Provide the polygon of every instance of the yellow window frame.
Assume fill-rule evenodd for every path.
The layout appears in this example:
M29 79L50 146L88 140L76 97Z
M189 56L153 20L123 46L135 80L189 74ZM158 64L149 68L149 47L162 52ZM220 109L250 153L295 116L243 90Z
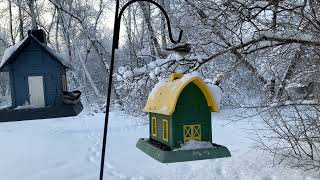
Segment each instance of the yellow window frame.
M162 124L163 134L163 140L167 142L168 142L169 138L169 125L168 120L164 119L163 120Z
M151 124L151 132L152 136L156 137L157 135L157 121L156 117L152 117Z

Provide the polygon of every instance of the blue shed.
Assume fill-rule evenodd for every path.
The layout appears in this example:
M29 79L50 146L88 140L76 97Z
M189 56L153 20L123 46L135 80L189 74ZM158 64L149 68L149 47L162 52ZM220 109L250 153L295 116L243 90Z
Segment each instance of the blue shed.
M67 87L66 72L70 65L46 44L46 36L44 30L29 30L26 38L15 45L10 47L5 51L0 66L0 72L6 71L9 75L10 82L12 106L8 109L0 110L0 121L11 121L50 118L72 116L74 116L81 112L83 108L79 99L81 94L79 91L72 93L67 93ZM67 101L70 96L73 101Z

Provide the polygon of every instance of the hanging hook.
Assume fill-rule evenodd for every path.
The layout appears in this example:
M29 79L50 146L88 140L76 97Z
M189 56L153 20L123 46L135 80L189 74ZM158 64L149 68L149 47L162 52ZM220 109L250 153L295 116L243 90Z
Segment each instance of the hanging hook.
M119 36L120 26L121 18L126 8L132 4L136 2L148 2L156 6L161 10L165 17L167 23L169 36L170 41L175 44L179 43L181 40L183 32L181 29L178 37L176 41L175 39L174 41L172 33L171 25L168 14L167 14L165 10L161 5L156 2L155 2L152 0L133 0L131 1L126 3L121 9L119 13L119 14L115 20L116 20L118 25L117 24L116 30L114 30L116 38L114 39L115 47L118 48Z

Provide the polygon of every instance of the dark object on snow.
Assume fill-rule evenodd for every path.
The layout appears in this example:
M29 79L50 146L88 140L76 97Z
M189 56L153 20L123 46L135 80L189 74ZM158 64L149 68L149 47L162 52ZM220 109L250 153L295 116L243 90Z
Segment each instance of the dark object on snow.
M295 87L294 89L296 93L301 94L309 94L313 92L314 88L314 82L311 82L307 85L299 87Z
M185 56L190 53L191 49L191 45L189 44L181 44L183 45L178 45L174 47L170 48L166 48L166 50L170 51L174 51L178 54L182 56Z
M81 92L79 90L75 90L77 91L69 92L63 91L63 103L68 104L74 104L72 105L79 103L77 102L81 102L80 101Z
M307 99L314 94L316 83L314 82L310 82L310 83L302 85L299 84L295 86L287 87L288 95L293 99Z

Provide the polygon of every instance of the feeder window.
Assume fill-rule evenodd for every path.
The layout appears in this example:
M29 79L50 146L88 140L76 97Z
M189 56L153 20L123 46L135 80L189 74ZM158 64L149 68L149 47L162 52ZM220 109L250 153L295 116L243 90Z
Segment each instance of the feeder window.
M163 119L163 140L167 142L168 142L168 135L169 133L168 130L169 132L168 127L168 120Z
M155 136L156 138L157 134L157 121L156 117L152 117L151 125L152 129L151 127L152 135L153 136Z

